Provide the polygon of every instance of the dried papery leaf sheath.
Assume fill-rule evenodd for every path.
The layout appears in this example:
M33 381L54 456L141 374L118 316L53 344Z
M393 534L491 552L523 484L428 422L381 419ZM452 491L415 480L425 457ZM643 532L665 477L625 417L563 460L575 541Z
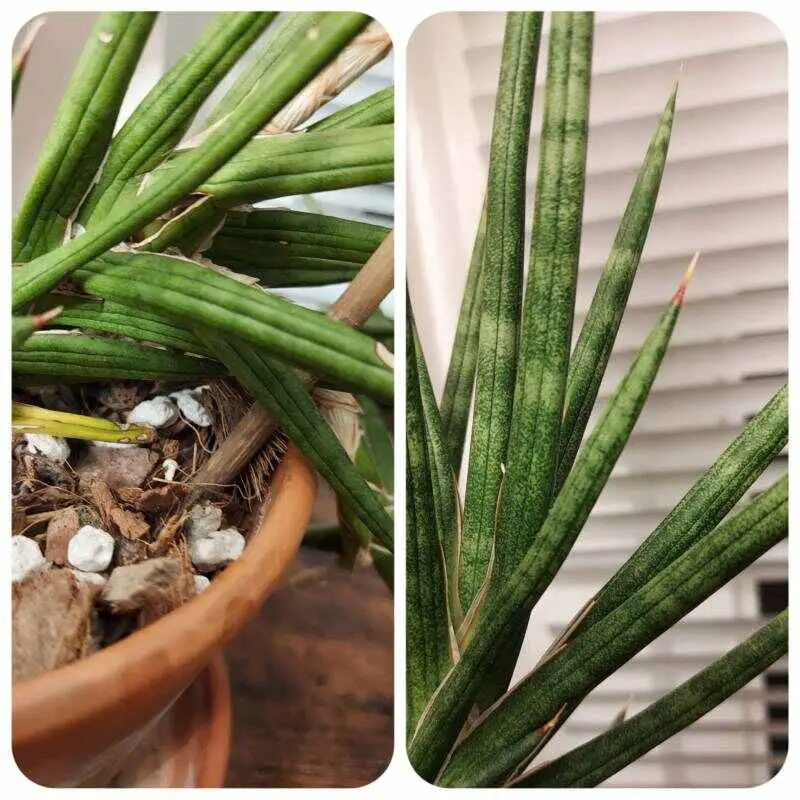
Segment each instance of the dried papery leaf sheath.
M532 542L547 513L552 497L552 478L557 456L570 344L582 220L593 32L593 14L554 13L552 19L536 201L531 247L531 265L526 288L524 316L508 452L507 475L500 504L496 537L497 558L495 571L498 581L512 572Z
M73 215L101 165L129 82L156 18L156 14L110 12L101 15L93 27L45 142L32 180L13 225L13 261L28 261L60 245Z
M13 109L21 80L25 70L30 53L37 35L46 22L46 17L38 17L29 22L22 38L18 50L12 55L12 109Z
M409 322L407 329L407 403L406 418L407 484L406 563L407 619L406 642L407 664L407 732L410 736L436 688L453 662L451 647L451 630L447 612L444 558L437 525L436 500L432 483L433 472L431 468L423 404L418 371L419 366L413 332L413 323Z
M515 782L512 787L563 788L593 787L615 774L660 744L698 720L755 678L788 651L788 611L783 611L741 644L669 693L628 720Z
M17 308L49 290L71 271L116 245L197 188L241 149L266 122L368 23L366 15L346 13L330 13L314 28L315 36L304 40L289 56L278 61L274 66L270 82L247 103L239 106L220 123L193 152L181 174L159 178L157 172L147 189L134 199L118 206L115 211L94 228L59 248L15 269L13 276L13 307Z
M582 449L574 468L528 552L517 567L490 596L476 624L469 646L464 649L461 660L445 681L430 711L429 719L419 732L419 752L416 738L409 751L412 761L418 770L424 765L423 777L434 776L446 754L442 744L452 740L466 718L497 658L523 627L531 609L547 587L569 552L627 441L643 407L664 355L680 311L682 298L676 294L642 346L633 364L608 403L601 419ZM415 762L417 752L423 761Z
M214 18L194 47L181 58L176 65L163 76L139 105L112 141L98 180L81 208L79 221L87 228L105 216L112 208L126 182L157 165L180 140L205 100L233 66L276 16L276 12L260 13L221 13Z
M465 501L459 581L462 608L467 612L486 579L493 543L494 520L505 458L516 368L517 328L523 260L525 178L532 103L542 19L541 13L511 13L507 17L491 147L486 206L486 237L493 245L486 250L483 272L483 302L476 377L475 404Z
M572 465L579 448L606 369L627 302L650 226L667 158L677 95L677 83L662 114L637 177L578 339L570 359L565 398L558 465L554 488L556 492L560 489Z
M760 496L735 517L714 530L640 588L621 605L558 652L522 681L479 720L477 725L456 750L441 776L442 785L488 786L504 781L526 757L537 737L537 730L554 718L565 703L573 707L591 690L652 641L785 537L788 526L788 484L783 478L770 492Z

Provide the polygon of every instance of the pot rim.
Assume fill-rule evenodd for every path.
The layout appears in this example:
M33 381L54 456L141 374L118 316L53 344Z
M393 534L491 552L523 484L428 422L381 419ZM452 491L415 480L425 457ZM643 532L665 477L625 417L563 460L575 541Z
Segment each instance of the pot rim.
M12 699L12 743L15 750L30 746L38 747L64 736L97 735L96 728L102 724L111 744L123 742L132 731L152 720L154 706L166 708L211 659L246 625L278 583L298 549L309 520L317 488L315 471L291 443L270 485L265 512L241 557L226 568L201 595L123 640L84 659L13 685Z

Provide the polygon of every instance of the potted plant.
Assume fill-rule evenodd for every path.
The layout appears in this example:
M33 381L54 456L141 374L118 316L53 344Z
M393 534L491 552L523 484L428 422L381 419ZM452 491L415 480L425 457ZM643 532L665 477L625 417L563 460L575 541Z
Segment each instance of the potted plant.
M786 386L767 403L553 643L534 670L511 687L511 678L530 615L568 556L628 440L651 389L682 308L696 257L590 431L589 423L649 229L665 165L677 95L675 87L658 122L575 347L570 350L581 234L594 22L592 13L552 13L529 271L523 291L525 176L542 13L507 14L483 216L477 233L443 396L437 404L411 314L407 346L407 576L408 753L421 777L442 786L580 787L597 785L718 705L787 652L788 622L786 610L733 650L644 710L548 764L536 757L588 694L626 662L788 534L788 489L785 475L748 503L736 505L788 442L788 409ZM463 504L457 487L473 390L474 410Z
M359 548L370 553L390 581L393 526L384 493L369 479L325 401L331 391L347 406L352 391L384 406L392 402L391 336L375 313L393 284L392 237L388 229L308 212L253 207L262 200L389 181L393 176L393 93L391 88L309 123L315 113L391 49L391 43L380 25L358 13L294 13L275 21L275 12L220 13L197 43L161 78L115 134L120 105L157 15L114 12L99 15L67 89L13 227L13 372L15 436L24 438L16 457L27 464L15 502L15 533L35 561L21 566L13 592L37 602L36 583L58 572L71 600L90 596L83 627L96 625L99 614L127 611L109 589L124 547L146 565L157 555L178 564L182 575L213 574L185 583L164 607L135 607L137 624L98 649L90 634L85 647L15 680L13 691L13 750L19 767L32 780L50 786L104 785L130 763L131 753L148 736L159 735L160 747L176 748L169 765L147 780L185 785L220 785L224 777L229 733L229 709L220 651L252 617L279 581L307 530L319 472L335 490L349 528L357 527ZM59 562L34 549L50 538L43 530L66 503L44 475L72 474L75 466L47 448L54 443L84 453L88 441L150 450L154 466L146 484L110 486L70 484L84 511L103 521L114 548L106 566L76 568L71 531ZM199 552L217 533L190 533L193 508L238 515L247 539L244 551L204 567ZM176 404L181 413L164 424L96 412L121 385L142 392L160 407ZM294 304L271 289L343 283L348 287L327 314ZM196 132L186 134L204 102L251 45L256 55ZM217 416L193 387L207 379L238 398L237 414ZM247 467L259 486L253 510L233 486ZM66 387L84 406L58 408L48 387ZM30 39L15 60L14 89L25 92L24 67ZM30 505L32 481L50 490ZM264 459L280 462L273 476L263 467ZM361 428L359 404L347 424ZM167 454L165 430L178 442Z

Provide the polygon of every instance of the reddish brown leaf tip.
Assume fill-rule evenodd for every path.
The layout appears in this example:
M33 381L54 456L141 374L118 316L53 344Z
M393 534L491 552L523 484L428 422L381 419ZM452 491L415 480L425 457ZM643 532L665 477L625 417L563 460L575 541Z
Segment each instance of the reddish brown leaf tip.
M682 305L686 290L691 280L700 255L699 251L694 254L694 255L685 273L673 298L673 303L677 305Z
M35 329L40 329L63 312L63 307L59 306L42 313L33 317L33 322Z

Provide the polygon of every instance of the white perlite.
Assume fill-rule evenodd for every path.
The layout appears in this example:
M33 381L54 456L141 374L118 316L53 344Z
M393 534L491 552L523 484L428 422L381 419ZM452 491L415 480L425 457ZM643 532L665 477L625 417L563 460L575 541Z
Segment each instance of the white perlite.
M46 568L47 562L42 554L38 544L32 539L23 535L16 535L11 537L11 565L13 582L20 582L32 574Z
M204 591L210 586L211 582L206 576L202 575L194 575L194 583L196 594L200 594Z
M158 396L152 399L141 402L130 411L127 418L128 423L139 425L146 425L156 428L165 427L175 422L179 417L178 409L169 397L163 396Z
M85 525L78 530L69 542L68 549L68 560L71 566L84 572L100 572L108 568L113 557L115 541L113 537L105 531L90 525Z
M191 508L184 526L184 530L188 539L192 539L206 537L220 530L222 523L222 511L219 507L212 505L203 505L197 504Z
M173 459L168 458L164 460L162 465L164 469L164 480L168 482L172 482L179 468L179 464Z
M39 453L51 460L60 464L66 462L70 455L70 449L66 440L62 438L43 434L25 433L26 449L29 453Z
M202 572L209 572L225 566L240 556L245 546L245 537L235 528L228 528L203 537L191 538L189 542L189 557L196 568Z
M169 395L176 403L180 412L187 421L200 427L208 427L212 425L212 420L206 409L199 401L200 389L184 389Z
M101 574L93 572L87 572L77 569L70 570L76 579L85 583L101 587L105 586L107 579Z

